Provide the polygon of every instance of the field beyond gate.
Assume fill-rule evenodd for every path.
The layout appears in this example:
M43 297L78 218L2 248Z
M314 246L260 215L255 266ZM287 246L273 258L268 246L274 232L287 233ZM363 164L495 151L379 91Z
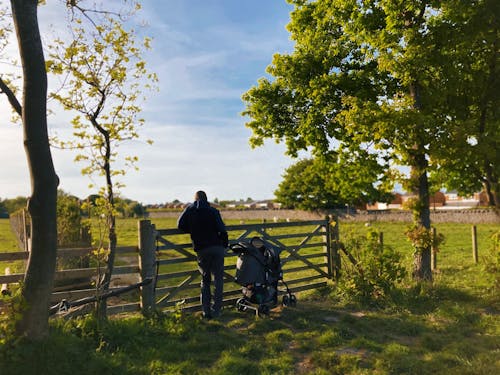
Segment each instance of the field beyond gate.
M253 237L258 236L282 250L281 257L284 279L290 289L294 292L315 289L326 284L326 280L331 277L331 257L329 236L330 230L330 222L326 220L310 221L230 225L227 226L230 244L249 240ZM156 260L147 262L149 264L156 263L158 270L154 303L157 308L168 309L178 306L187 309L199 308L199 291L201 278L197 268L196 255L193 250L189 235L182 233L176 229L154 229L149 232L156 234L155 240ZM225 260L224 301L228 305L241 296L241 286L235 283L234 278L236 267L236 255L228 250ZM151 223L146 220L143 225L147 226ZM143 308L148 304L143 302ZM146 249L141 249L142 254Z

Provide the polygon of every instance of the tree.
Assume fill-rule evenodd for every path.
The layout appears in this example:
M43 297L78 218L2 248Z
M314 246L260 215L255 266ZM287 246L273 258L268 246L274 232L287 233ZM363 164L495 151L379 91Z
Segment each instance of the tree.
M340 200L339 195L329 189L325 189L325 174L321 169L316 166L313 159L303 159L287 168L283 176L283 180L279 185L275 193L276 198L284 207L307 210L311 210L325 208L331 208L340 204Z
M390 1L370 1L325 0L321 1L289 0L295 6L288 28L295 43L294 53L286 55L276 54L267 71L275 80L262 79L242 96L247 105L243 114L251 118L246 124L252 131L251 146L262 145L264 138L272 138L286 143L289 155L296 156L299 150L309 149L318 157L327 154L338 155L336 162L342 163L342 155L351 155L350 164L357 163L357 172L351 176L351 183L355 183L357 176L369 174L374 163L366 163L366 155L376 159L379 178L390 178L391 167L401 165L410 167L410 174L404 182L405 189L415 193L414 210L414 232L427 234L430 230L429 189L429 160L442 148L454 148L453 138L448 136L450 129L448 114L437 104L441 103L446 80L446 66L435 57L439 46L435 44L443 23L447 21L443 9L454 4L452 0L439 2L426 0ZM418 280L432 280L430 261L430 246L415 248L413 277Z
M355 184L350 176L357 173L356 165L349 166L348 161L343 161L341 169L337 163L328 161L323 158L310 158L300 160L288 168L283 176L283 180L275 192L277 200L286 207L310 210L326 208L343 208L347 205L355 206L364 204L370 201L383 201L389 199L390 194L384 191L385 185L374 186L373 182L377 177L376 168L372 170L376 175L359 175ZM375 166L378 164L373 160Z
M81 245L81 234L82 226L81 203L79 198L71 195L59 189L58 191L57 208L58 246L64 246L68 247L76 245Z
M0 79L0 88L7 98L13 109L21 117L24 133L24 142L30 173L32 191L27 205L31 220L31 231L30 254L21 293L24 301L20 319L16 325L17 333L34 340L40 339L48 334L48 316L50 299L56 262L57 229L56 208L58 178L55 172L49 145L47 126L47 77L40 33L38 27L37 10L38 0L11 0L12 17L15 28L22 67L23 86L22 91L22 104L18 101L15 89L8 80Z
M142 48L149 48L150 38L145 38L141 46L137 46L135 30L125 31L122 19L124 12L120 13L120 19L110 12L101 17L95 17L89 22L86 9L80 8L81 16L73 15L70 31L72 37L69 43L59 38L52 46L50 56L47 66L50 72L64 76L64 88L50 95L63 105L65 109L74 111L78 114L72 119L75 141L58 141L63 148L74 148L80 151L75 160L87 163L81 172L85 175L92 175L104 176L104 183L99 191L103 199L96 200L106 218L108 235L106 270L98 283L98 291L105 292L109 289L113 269L117 240L115 219L116 213L116 190L123 186L115 178L126 173L126 168L135 166L138 157L118 154L117 148L125 142L139 138L138 129L145 121L138 117L141 109L138 103L144 90L151 89L157 80L155 75L148 72L141 56ZM99 301L98 314L102 320L106 315L106 301ZM120 155L126 167L121 169L117 161ZM129 15L139 8L138 4Z
M500 208L500 152L500 139L498 133L500 126L500 93L498 89L500 85L500 2L492 0L476 0L470 2L450 1L449 6L443 7L439 32L435 34L436 44L442 46L436 55L446 67L446 74L449 78L444 83L442 99L439 105L448 116L450 131L443 134L443 143L449 144L453 143L454 147L439 148L431 161L435 170L433 177L450 190L456 190L465 195L479 191L482 187L487 194L489 205Z
M32 190L28 203L28 210L30 214L32 236L30 246L30 255L21 292L23 310L20 319L16 324L17 333L33 340L40 339L48 334L48 313L56 261L57 228L56 217L56 207L58 178L54 169L50 149L47 128L47 75L41 38L38 26L37 9L39 3L44 3L34 0L11 0L12 18L16 33L22 68L22 102L17 99L18 90L10 76L4 73L0 78L0 92L5 95L13 110L22 121L24 133L24 143L29 167ZM6 36L12 27L8 23L0 28L0 49L5 46ZM86 11L79 6L82 1L72 1L65 4L69 10ZM8 13L2 8L0 16L4 22ZM108 14L101 10L94 14Z
M4 205L6 210L8 213L12 213L21 209L26 208L28 199L27 197L18 196L18 197L10 199L6 199L3 201L3 205Z

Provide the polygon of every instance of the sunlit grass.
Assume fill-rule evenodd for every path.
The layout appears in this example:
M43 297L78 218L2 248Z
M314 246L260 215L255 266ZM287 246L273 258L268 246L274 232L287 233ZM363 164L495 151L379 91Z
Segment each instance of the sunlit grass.
M0 219L0 252L9 252L18 251L18 244L14 234L12 232L9 219Z

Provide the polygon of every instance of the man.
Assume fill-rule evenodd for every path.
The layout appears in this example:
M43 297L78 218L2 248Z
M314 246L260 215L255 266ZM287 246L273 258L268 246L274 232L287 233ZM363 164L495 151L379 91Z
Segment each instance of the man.
M198 191L195 195L195 201L187 207L178 219L178 229L186 233L190 233L194 249L197 255L199 270L202 276L201 287L201 300L203 316L206 319L219 316L222 308L223 292L223 279L224 259L225 249L228 245L228 235L223 221L218 210L209 205L205 191ZM211 275L214 274L214 283L213 306L210 306L212 297L211 290Z

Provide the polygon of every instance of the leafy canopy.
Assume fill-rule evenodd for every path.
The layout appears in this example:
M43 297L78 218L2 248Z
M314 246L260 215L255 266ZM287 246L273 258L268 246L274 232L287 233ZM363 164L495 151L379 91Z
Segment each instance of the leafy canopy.
M137 160L136 156L126 155L122 147L119 155L117 150L124 142L139 139L139 129L144 123L144 119L139 117L141 110L140 103L145 99L145 90L155 89L157 78L155 74L147 71L145 62L141 56L142 50L150 48L150 38L145 38L139 46L134 30L125 30L123 22L119 18L106 14L99 24L94 24L94 29L85 24L86 17L74 18L69 30L73 36L69 42L58 38L51 46L50 58L47 62L47 69L53 73L64 77L62 89L50 95L62 104L65 109L75 111L76 115L72 120L74 140L56 140L64 148L75 148L81 151L75 160L86 162L87 166L81 172L87 175L104 175L106 169L111 167L111 177L125 174L125 169L119 166L134 167ZM111 164L118 161L120 155L122 162L113 168ZM121 186L115 182L115 186Z

